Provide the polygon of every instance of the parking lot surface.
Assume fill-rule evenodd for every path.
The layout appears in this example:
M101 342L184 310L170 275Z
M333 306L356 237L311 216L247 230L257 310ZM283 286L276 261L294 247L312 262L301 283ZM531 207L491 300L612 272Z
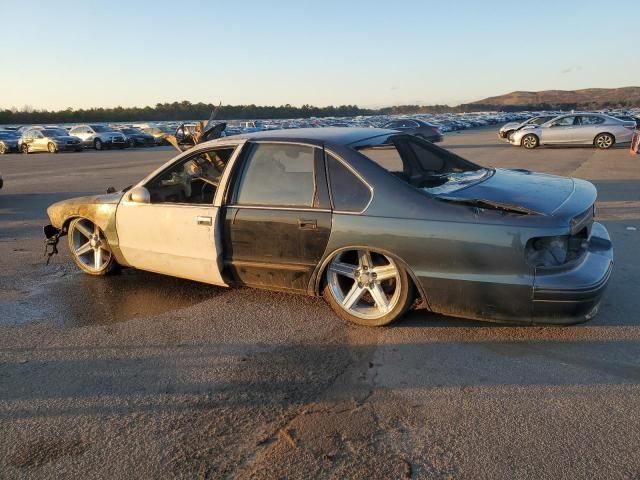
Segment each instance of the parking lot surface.
M587 324L571 327L518 327L460 320L417 310L388 328L371 329L344 324L321 299L241 288L226 289L130 270L104 278L88 278L72 264L65 243L47 267L44 262L41 227L46 221L45 208L53 201L130 185L175 154L170 148L0 157L5 186L0 192L0 478L9 478L421 478L637 478L640 471L640 158L621 148L603 152L590 148L540 148L529 152L498 141L494 128L447 134L443 146L481 165L535 170L589 179L599 188L598 217L608 228L615 246L615 271L598 316Z

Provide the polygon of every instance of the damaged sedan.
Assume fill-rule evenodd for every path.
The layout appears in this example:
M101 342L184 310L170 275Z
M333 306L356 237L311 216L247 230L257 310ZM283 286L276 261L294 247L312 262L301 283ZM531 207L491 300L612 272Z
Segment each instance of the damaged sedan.
M76 198L52 204L47 211L52 224L44 228L51 249L66 234L73 261L87 274L104 275L119 267L129 267L224 286L241 285L323 296L341 318L361 325L378 326L389 324L419 302L430 311L463 318L530 324L571 324L588 320L594 316L613 269L613 248L606 228L594 221L596 190L589 182L527 171L484 168L419 138L390 130L367 128L328 128L259 132L207 141L183 152L132 187L104 195Z

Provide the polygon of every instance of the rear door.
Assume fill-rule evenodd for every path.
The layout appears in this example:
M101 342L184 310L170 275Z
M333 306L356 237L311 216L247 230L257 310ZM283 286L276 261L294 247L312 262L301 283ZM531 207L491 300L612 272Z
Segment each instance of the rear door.
M576 127L576 138L580 143L587 144L593 144L595 138L601 130L601 125L605 122L604 118L596 115L579 115L578 117L579 126Z
M236 282L259 287L306 292L314 269L321 259L327 245L331 228L331 214L322 148L310 145L284 142L260 142L246 145L233 185L229 204L225 209L224 235L223 248L226 267Z

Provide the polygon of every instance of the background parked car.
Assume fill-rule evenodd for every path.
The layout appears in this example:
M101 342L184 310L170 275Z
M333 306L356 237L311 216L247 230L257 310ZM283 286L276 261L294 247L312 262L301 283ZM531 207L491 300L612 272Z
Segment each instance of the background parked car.
M533 149L540 145L593 145L600 149L609 149L617 143L625 143L631 141L636 126L635 122L619 120L608 115L593 113L572 114L562 115L540 126L528 127L515 132L510 138L510 144L520 146L529 149Z
M15 131L7 130L0 130L0 154L2 154L14 152L18 152L18 141L21 135Z
M397 119L399 120L394 120L385 124L382 128L397 130L433 142L439 142L443 140L443 135L437 126L418 119Z
M37 152L43 152L56 153L59 151L83 151L83 146L80 138L74 136L70 136L64 128L46 128L44 129L30 129L25 131L20 140L20 147L22 152L26 154Z
M127 143L129 147L135 147L139 146L146 147L155 146L156 142L154 136L148 133L145 133L136 128L130 127L124 127L119 129L120 132L124 134Z
M553 114L549 115L543 115L532 117L525 121L520 123L516 122L510 122L502 126L497 135L501 138L507 138L516 131L528 126L532 125L534 126L541 125L552 119L557 117L557 114Z
M169 143L164 139L164 135L171 135L175 134L175 129L164 125L158 126L148 126L139 129L144 133L151 134L154 138L156 145L168 145Z
M120 148L125 148L127 145L126 139L123 133L115 131L113 128L105 125L89 124L91 125L81 125L73 127L70 131L69 134L80 138L85 146L92 147L98 150L115 147Z

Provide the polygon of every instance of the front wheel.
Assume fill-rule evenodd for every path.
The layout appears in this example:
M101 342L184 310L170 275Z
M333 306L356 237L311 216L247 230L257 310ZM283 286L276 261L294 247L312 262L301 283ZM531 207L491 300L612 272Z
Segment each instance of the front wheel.
M606 149L604 150L611 148L615 144L615 140L612 135L607 133L604 133L597 136L594 141L595 146L599 149Z
M57 149L55 144L53 142L49 142L47 146L47 149L49 153L57 153Z
M0 143L0 155L2 155L6 153L6 148L4 144L5 143Z
M86 273L91 275L98 276L105 275L115 269L116 263L105 236L99 227L91 221L85 218L77 218L71 222L68 231L68 243L72 258L78 267Z
M539 143L538 137L532 134L528 134L523 137L521 141L521 145L526 149L533 149L537 147L538 147Z
M364 249L340 251L331 260L326 271L326 283L323 294L332 309L343 319L363 326L383 326L389 324L404 314L413 301L413 284L404 268L387 255Z

